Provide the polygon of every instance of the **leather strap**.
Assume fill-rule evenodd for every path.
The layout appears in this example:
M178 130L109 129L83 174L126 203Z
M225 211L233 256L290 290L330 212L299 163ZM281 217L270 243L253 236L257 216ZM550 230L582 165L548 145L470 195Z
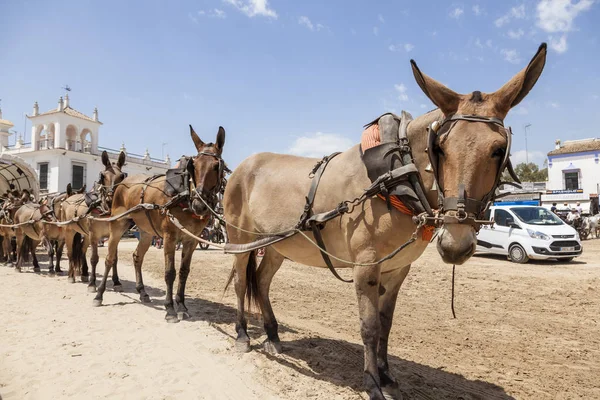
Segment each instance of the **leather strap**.
M335 277L341 281L347 283L352 283L354 280L346 280L341 277L336 271L332 264L331 260L327 254L325 253L326 249L325 244L322 237L319 225L316 221L311 221L310 225L316 242L319 247L321 255L326 264L328 268Z

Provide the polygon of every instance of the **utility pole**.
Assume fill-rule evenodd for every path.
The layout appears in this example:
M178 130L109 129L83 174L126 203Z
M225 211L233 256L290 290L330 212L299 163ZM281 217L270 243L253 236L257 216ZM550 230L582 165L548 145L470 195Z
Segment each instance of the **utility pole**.
M526 156L526 164L529 164L528 159L528 153L527 136L527 127L528 129L531 125L530 123L526 123L528 124L524 125L525 137Z

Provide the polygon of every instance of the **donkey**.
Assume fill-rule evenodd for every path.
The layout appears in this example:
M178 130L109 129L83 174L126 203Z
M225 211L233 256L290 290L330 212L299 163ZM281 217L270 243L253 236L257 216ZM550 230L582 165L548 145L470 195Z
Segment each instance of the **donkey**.
M55 273L53 256L54 257L53 247L51 243L52 240L63 241L63 232L60 226L44 223L47 222L58 222L53 209L49 207L46 200L39 203L24 200L29 198L29 193L24 189L23 196L24 204L17 210L14 216L14 223L18 224L30 221L34 223L22 225L16 228L17 248L17 262L15 268L19 273L27 253L31 253L33 259L34 271L39 272L39 265L35 251L39 243L43 241L46 245L50 257L49 270L50 275Z
M458 94L420 71L415 62L411 59L412 72L421 90L439 108L411 121L407 128L407 135L428 203L435 210L442 194L446 198L438 214L444 221L437 237L437 249L445 264L464 264L476 250L476 218L482 215L486 205L480 202L488 200L495 190L501 173L508 160L508 132L502 124L510 109L522 101L535 84L543 69L546 57L546 45L542 44L530 64L494 93ZM386 202L376 197L371 197L337 219L328 222L321 231L327 250L339 258L363 265L352 268L360 318L360 330L364 347L364 384L371 399L398 398L398 384L389 370L387 346L398 292L413 262L422 254L429 242L420 235L394 258L382 263L376 262L410 239L415 227L412 217L387 206ZM311 182L308 174L315 164L315 159L268 153L260 153L247 158L236 169L230 178L224 197L225 218L230 242L240 244L247 243L260 237L250 232L280 232L295 227L304 207ZM269 290L272 279L285 258L308 266L327 267L317 247L298 234L268 247L258 269L255 251L235 255L232 272L237 298L236 347L242 351L250 351L246 319L244 314L245 296L257 302L262 314L267 337L264 346L268 352L277 353L281 351L278 327L269 299ZM357 198L371 183L358 145L332 158L323 174L314 203L315 214L335 209L342 201ZM467 213L455 207L461 198L467 203ZM349 268L348 264L333 259L334 268ZM430 149L428 130L430 126L436 134ZM437 160L437 172L431 168L432 158Z
M99 261L98 248L98 241L109 236L108 222L83 218L77 222L67 225L65 231L65 238L69 260L69 266L68 279L70 283L75 283L75 277L80 274L82 282L89 281L88 292L96 292L96 267ZM60 217L61 221L69 221L77 217L88 215L97 217L103 214L109 214L112 203L112 189L124 179L125 175L122 170L126 160L126 154L121 151L116 163L111 163L107 152L103 151L101 159L105 169L100 174L99 180L94 191L86 194L84 189L73 193L70 183L67 187L68 198L62 203ZM113 291L122 292L122 285L118 276L116 261L113 273ZM92 250L90 259L91 267L91 274L89 273L86 258L87 248L91 245ZM100 195L99 201L93 201Z
M29 201L29 192L21 194L18 190L8 190L5 195L6 199L0 210L0 224L5 225L14 225L14 216L16 212L25 202ZM3 253L6 263L11 264L16 263L17 259L16 247L13 243L16 245L15 236L15 229L8 227L0 227L0 235L3 239L2 242Z
M102 306L107 277L117 258L118 244L124 232L130 227L132 221L139 228L140 236L138 246L132 255L136 274L136 288L142 302L150 302L150 298L145 291L141 269L144 256L151 244L153 235L164 238L165 278L167 287L165 303L167 323L176 323L189 317L188 310L185 304L185 288L193 253L199 242L180 232L168 217L167 210L189 231L199 237L209 219L209 207L215 209L217 194L221 189L224 171L224 163L221 157L225 140L225 130L220 126L215 143L204 143L198 136L190 125L190 133L198 154L193 157L184 159L186 163L183 168L184 187L189 187L189 195L178 200L170 195L167 178L163 175L150 176L141 174L127 177L114 191L111 214L115 216L125 212L142 203L154 204L154 210L140 210L132 213L122 219L110 222L108 248L105 264L105 273L94 300L94 306ZM175 248L178 240L182 240L183 246L179 271L179 282L174 306L173 299L173 285L176 277L175 262Z

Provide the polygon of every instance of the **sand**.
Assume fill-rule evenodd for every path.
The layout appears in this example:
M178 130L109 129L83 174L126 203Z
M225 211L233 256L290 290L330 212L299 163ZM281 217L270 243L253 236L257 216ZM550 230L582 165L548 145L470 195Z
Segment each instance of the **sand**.
M362 354L353 286L336 281L328 271L306 267L286 261L274 279L271 298L278 321L285 352L276 358L262 352L260 345L265 336L259 320L253 319L249 328L253 350L245 355L234 352L235 298L232 289L223 297L222 291L232 261L217 250L197 251L194 256L187 301L193 319L172 325L164 322L164 291L162 251L151 247L145 260L144 279L154 303L142 306L135 291L131 255L136 241L121 242L119 258L124 294L106 290L103 307L92 308L93 294L88 294L84 283L68 284L65 277L49 277L44 271L37 275L27 268L20 274L0 265L0 291L5 304L0 311L0 394L3 399L113 398L142 399L194 398L203 399L366 399L362 389ZM457 269L456 319L452 319L449 302L451 267L442 264L433 246L414 265L400 293L390 341L391 365L406 399L600 399L600 240L587 240L583 257L571 264L540 262L520 265L510 263L499 257L476 257Z

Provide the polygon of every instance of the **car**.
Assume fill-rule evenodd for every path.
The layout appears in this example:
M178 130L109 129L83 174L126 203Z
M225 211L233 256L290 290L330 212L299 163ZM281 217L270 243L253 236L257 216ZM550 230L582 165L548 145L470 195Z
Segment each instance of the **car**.
M516 263L527 263L529 259L540 260L554 259L564 262L568 262L581 255L584 250L578 233L573 227L568 225L555 214L546 208L536 206L516 205L505 206L501 205L493 205L486 212L486 219L494 221L492 225L483 225L477 236L477 244L476 253L486 253L506 255L508 259Z

